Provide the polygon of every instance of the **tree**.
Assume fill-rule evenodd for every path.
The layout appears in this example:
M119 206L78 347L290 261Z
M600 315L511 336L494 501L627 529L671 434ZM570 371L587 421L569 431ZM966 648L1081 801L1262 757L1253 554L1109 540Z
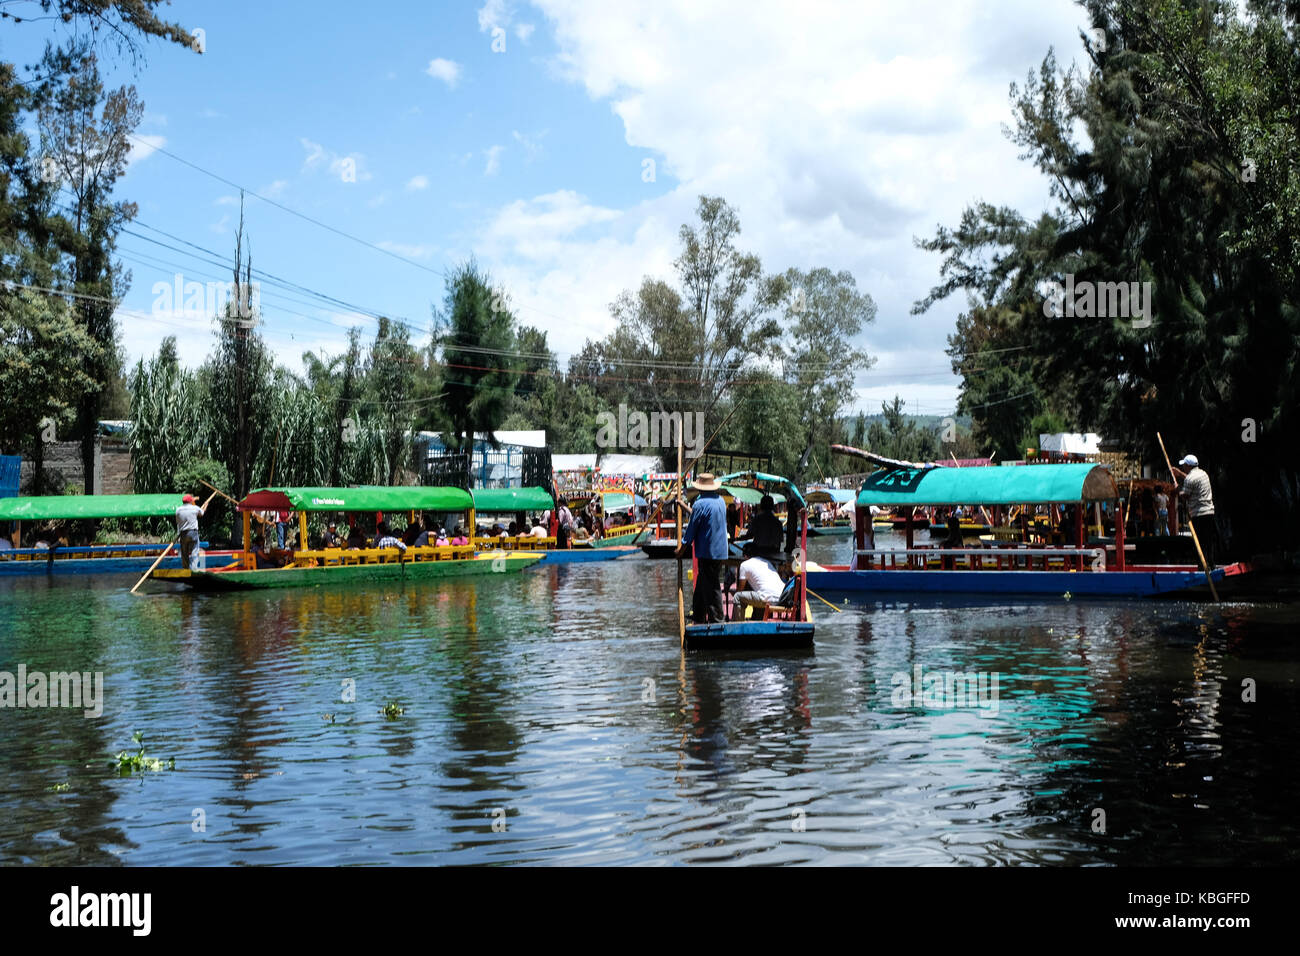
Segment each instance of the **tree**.
M475 432L495 432L504 420L520 377L516 349L515 320L502 291L492 289L489 278L472 259L456 269L448 279L443 310L435 313L435 343L439 350L442 369L442 387L441 420L446 423L444 439L449 449L463 450L472 448Z
M867 442L869 450L885 457L916 462L929 462L939 457L939 437L931 430L922 428L904 413L904 403L900 396L896 396L891 403L882 403L883 421L878 420L871 423L868 429Z
M139 55L138 43L141 39L153 37L160 38L201 52L196 45L192 33L179 25L165 21L154 12L157 7L167 4L171 0L38 0L41 11L47 16L32 17L0 10L0 18L18 24L49 19L51 12L65 22L84 21L90 26L92 35L98 35L100 29L114 37L120 48L124 46L134 61Z
M802 272L791 267L784 276L787 288L786 315L790 328L785 377L795 389L802 418L802 432L808 452L820 451L822 461L828 460L828 446L839 438L839 419L844 409L853 403L855 374L872 366L873 359L852 344L876 315L876 306L869 295L857 291L855 278L846 271L835 273L825 267ZM804 473L796 468L796 480L802 484Z
M396 484L398 471L409 462L411 451L411 434L414 417L412 397L419 357L415 349L410 345L407 327L381 316L369 354L365 374L366 395L371 402L379 433L383 438L382 455L387 485Z
M54 220L54 237L70 261L69 271L82 323L88 335L100 346L87 370L93 384L83 389L77 403L77 429L81 442L86 494L94 493L94 454L99 420L107 392L120 373L113 315L116 303L129 287L130 276L113 257L118 231L137 214L135 204L110 200L115 183L125 171L130 145L128 139L138 124L143 109L132 86L105 94L94 55L84 39L66 50L47 49L42 63L55 82L42 91L37 109L44 167L55 172L72 197L67 214Z

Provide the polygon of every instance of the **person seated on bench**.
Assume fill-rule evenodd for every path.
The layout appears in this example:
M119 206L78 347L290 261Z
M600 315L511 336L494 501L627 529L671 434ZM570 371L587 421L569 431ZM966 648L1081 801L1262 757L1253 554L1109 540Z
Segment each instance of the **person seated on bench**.
M735 620L743 620L745 607L762 608L780 602L785 584L778 569L786 557L779 552L761 550L751 545L746 547L745 552L749 556L740 565L735 596Z

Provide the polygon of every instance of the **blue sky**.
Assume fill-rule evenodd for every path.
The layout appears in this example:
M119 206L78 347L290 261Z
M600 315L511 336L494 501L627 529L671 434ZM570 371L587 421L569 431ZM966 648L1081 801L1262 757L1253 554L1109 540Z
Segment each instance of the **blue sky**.
M250 197L244 211L255 267L355 306L427 326L445 271L473 254L505 287L521 321L545 329L561 360L610 328L609 301L647 275L670 278L679 225L690 219L699 193L722 194L741 214L742 246L759 253L767 270L824 266L850 270L880 311L860 344L880 360L858 380L860 406L871 412L896 391L923 413L951 412L957 389L942 348L962 302L953 299L920 318L908 312L937 279L938 259L912 246L978 198L1036 214L1047 201L1047 185L1001 133L1010 116L1007 93L1054 44L1063 63L1076 57L1084 12L1068 0L1007 0L994 10L972 0L887 4L830 1L621 4L576 0L355 4L177 0L168 15L204 35L203 55L152 42L137 70L116 62L109 82L135 84L146 108L138 148L118 195L139 203L139 220L120 245L134 282L118 316L130 357L153 353L164 334L176 334L186 362L199 363L212 342L208 319L154 292L155 283L228 279L238 191L150 147L155 146L322 223L401 256L398 260ZM367 315L263 284L263 334L295 371L305 348L338 352L349 324L374 328ZM33 63L45 39L65 28L40 23L0 27L0 57ZM217 254L221 266L209 265L164 232Z

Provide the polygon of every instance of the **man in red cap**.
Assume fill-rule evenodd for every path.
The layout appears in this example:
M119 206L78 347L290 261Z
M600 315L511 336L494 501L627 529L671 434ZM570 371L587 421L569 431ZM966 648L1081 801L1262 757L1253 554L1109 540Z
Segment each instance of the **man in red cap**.
M205 512L205 508L195 504L195 497L186 493L183 497L183 503L176 511L177 528L181 546L182 567L192 571L196 569L193 558L200 542L198 520Z

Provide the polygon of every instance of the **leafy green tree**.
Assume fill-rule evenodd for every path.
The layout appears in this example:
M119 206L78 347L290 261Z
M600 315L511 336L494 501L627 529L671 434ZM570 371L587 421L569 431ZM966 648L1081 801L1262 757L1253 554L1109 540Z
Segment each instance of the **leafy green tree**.
M835 273L824 267L804 272L791 268L784 276L789 291L785 305L790 341L785 351L787 380L792 384L798 397L805 448L827 460L829 444L840 438L840 416L855 399L854 382L856 373L868 369L874 361L853 343L875 316L877 307L869 295L858 292L855 279L847 270ZM794 473L801 484L807 470Z
M371 346L365 371L365 392L372 405L377 427L383 440L382 455L387 484L396 484L399 470L409 463L411 455L411 436L414 417L412 398L419 359L417 351L410 343L407 326L382 317L378 321L376 336Z
M869 450L886 457L916 462L928 462L940 457L940 446L937 434L932 430L919 426L916 421L905 414L905 405L900 396L896 396L891 403L882 403L882 420L873 421L868 429L867 442Z
M448 279L443 309L435 313L435 340L442 368L442 402L439 411L448 448L469 449L475 432L491 433L499 429L506 416L520 376L516 351L515 318L502 291L493 289L488 276L471 260L457 268Z

